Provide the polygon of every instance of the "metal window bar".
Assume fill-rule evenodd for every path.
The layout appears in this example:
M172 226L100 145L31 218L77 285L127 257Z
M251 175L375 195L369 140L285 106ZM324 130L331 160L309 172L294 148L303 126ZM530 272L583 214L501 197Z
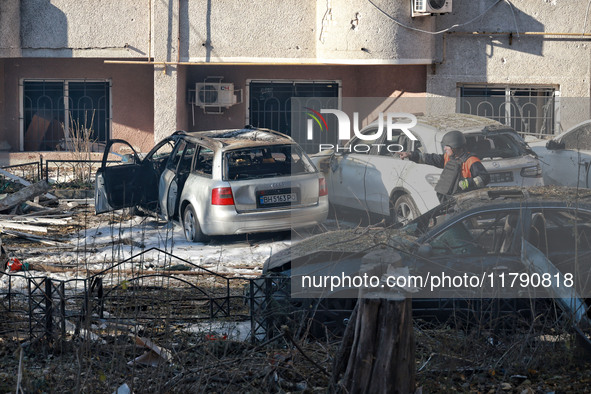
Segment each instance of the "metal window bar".
M336 139L336 135L327 136L328 133L318 133L314 136L323 141L306 141L306 127L305 116L306 110L302 107L311 107L317 110L324 108L338 108L338 84L334 82L310 82L252 81L249 86L249 121L253 126L267 128L279 131L291 136L303 147L306 152L317 153L319 143L336 143L336 141L325 141L328 138ZM330 128L334 128L331 124Z
M111 120L110 107L110 83L103 81L86 81L64 80L60 81L44 80L29 80L23 82L23 111L24 151L48 151L63 150L74 151L82 149L86 146L92 147L97 142L106 142L109 137Z
M524 135L543 136L555 134L555 118L556 114L555 105L556 90L552 88L535 87L529 88L523 87L465 86L460 88L460 99L459 112L482 116L496 120L513 128L520 134Z

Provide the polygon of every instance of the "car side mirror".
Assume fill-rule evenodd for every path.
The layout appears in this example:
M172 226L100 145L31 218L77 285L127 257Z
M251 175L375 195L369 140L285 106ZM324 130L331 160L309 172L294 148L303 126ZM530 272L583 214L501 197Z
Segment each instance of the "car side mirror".
M424 244L420 245L417 251L417 253L420 257L427 258L431 257L432 255L433 249L431 245L427 243L428 244Z
M550 150L556 150L565 149L565 144L562 142L558 142L554 140L549 140L546 145L546 148Z

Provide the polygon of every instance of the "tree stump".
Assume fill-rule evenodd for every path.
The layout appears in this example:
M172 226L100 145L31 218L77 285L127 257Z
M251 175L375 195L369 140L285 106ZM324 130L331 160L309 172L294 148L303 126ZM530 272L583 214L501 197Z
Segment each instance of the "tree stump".
M333 365L332 388L335 392L358 393L415 393L415 348L412 321L412 307L411 300L398 293L381 289L364 289L360 293L359 300L346 329L341 347ZM387 266L400 265L400 256L389 249L368 254L364 257L361 274L382 276L387 270Z

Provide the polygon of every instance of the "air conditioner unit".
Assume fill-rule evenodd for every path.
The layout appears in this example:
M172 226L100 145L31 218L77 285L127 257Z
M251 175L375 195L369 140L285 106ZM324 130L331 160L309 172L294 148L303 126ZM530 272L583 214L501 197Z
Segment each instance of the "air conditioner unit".
M412 0L412 16L417 16L435 14L439 14L452 12L452 0Z
M227 108L237 103L234 87L234 83L208 82L202 82L200 83L196 83L195 100L195 105L202 107L225 107Z

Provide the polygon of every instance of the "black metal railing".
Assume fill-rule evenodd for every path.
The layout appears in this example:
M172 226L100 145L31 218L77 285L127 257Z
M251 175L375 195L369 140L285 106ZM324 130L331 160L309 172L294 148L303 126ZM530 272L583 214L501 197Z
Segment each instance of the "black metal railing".
M253 304L247 298L256 294L244 292L244 288L252 288L252 278L226 277L157 248L150 248L91 276L83 279L62 280L46 276L32 276L30 272L7 273L3 279L8 285L0 289L0 309L10 316L21 315L21 321L26 321L28 335L31 340L44 339L51 343L64 338L68 334L80 334L90 325L100 320L103 324L119 326L123 323L152 327L178 323L191 324L212 320L250 321L251 317L248 307ZM146 253L157 252L170 263L163 270L133 269L125 268L141 266L145 261ZM253 327L252 332L261 332L258 327ZM256 320L251 320L252 325L256 324Z

